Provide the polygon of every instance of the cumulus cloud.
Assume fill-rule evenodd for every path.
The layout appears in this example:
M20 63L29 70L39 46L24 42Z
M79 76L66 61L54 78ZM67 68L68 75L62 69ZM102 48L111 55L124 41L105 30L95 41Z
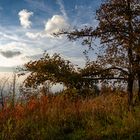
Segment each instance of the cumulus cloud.
M27 32L26 35L28 37L32 39L34 39L46 37L53 37L53 33L57 33L58 31L63 29L67 29L69 28L69 24L68 23L64 17L60 15L55 15L45 23L45 26L44 31L40 32L33 32L35 33L31 32Z
M24 28L30 28L32 23L29 19L33 14L33 12L30 12L25 9L22 10L18 13L21 26Z
M58 31L68 27L68 23L67 22L64 18L63 16L59 15L54 15L53 17L46 22L45 26L45 30L48 35L50 35L56 32L58 32Z
M19 51L14 51L9 50L5 51L0 51L0 54L7 58L13 58L13 57L21 55L21 52Z

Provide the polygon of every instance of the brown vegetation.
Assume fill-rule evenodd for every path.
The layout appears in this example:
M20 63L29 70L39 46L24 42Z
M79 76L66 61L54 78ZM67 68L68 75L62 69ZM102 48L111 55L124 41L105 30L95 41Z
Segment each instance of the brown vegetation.
M5 105L5 107L0 113L0 139L2 140L25 139L30 139L47 140L45 139L54 140L61 140L65 139L82 140L80 139L86 140L99 139L97 140L112 139L137 139L140 137L139 132L140 134L140 119L139 121L140 116L139 109L140 111L140 106L136 105L131 111L128 111L127 100L127 95L123 93L113 93L109 92L108 95L104 95L94 98L87 99L79 98L75 100L71 100L69 95L65 94L54 96L53 95L43 96L39 99L34 97L30 98L26 104L17 103L14 108L10 104L9 106Z

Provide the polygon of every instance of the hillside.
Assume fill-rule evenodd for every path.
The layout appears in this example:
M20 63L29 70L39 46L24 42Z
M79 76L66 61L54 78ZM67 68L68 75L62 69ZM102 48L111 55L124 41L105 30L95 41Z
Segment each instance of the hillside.
M6 104L4 109L0 113L0 140L16 140L20 139L29 140L67 140L102 140L109 139L114 140L123 139L128 140L128 139L132 140L136 140L140 139L140 105L136 103L132 110L128 110L127 97L125 93L107 93L109 94L102 95L98 97L82 99L78 98L71 98L66 94L59 95L55 96L49 95L40 97L40 99L33 97L26 103L20 103L22 102L17 103L14 108L11 104Z

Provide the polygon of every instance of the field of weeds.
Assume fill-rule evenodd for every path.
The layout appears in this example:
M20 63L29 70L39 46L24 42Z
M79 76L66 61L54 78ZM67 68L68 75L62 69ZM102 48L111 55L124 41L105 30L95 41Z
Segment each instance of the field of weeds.
M68 97L64 95L50 96L42 96L39 100L33 97L25 104L17 103L14 107L9 105L5 105L5 107L0 113L0 139L3 140L48 140L109 140L120 140L124 139L129 140L140 140L140 105L135 105L132 110L128 110L127 101L127 96L124 94L119 94L111 93L105 96L103 95L95 98L85 99L78 99L72 100Z

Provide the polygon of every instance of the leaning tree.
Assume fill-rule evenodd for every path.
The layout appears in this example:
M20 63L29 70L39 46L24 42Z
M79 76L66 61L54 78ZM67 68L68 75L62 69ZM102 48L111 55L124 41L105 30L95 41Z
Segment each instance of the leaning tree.
M69 39L72 40L76 40L80 38L84 39L83 40L83 44L88 44L90 48L92 43L96 38L100 39L101 44L100 48L105 51L98 55L96 63L95 61L91 63L87 67L86 74L85 72L83 76L89 76L94 78L103 79L101 78L108 79L115 79L124 80L127 82L128 100L129 104L132 104L133 96L133 87L134 79L138 79L139 83L139 90L138 94L140 100L140 0L106 0L105 2L101 4L100 8L97 10L96 15L97 19L99 22L98 26L96 28L90 27L86 27L82 29L79 30L77 29L73 31L69 32L64 30L58 33L57 35L64 34L66 34Z
M50 81L52 84L61 83L68 89L77 89L80 94L81 95L84 91L86 89L90 90L92 87L92 90L97 87L96 85L96 81L87 79L83 79L82 76L83 70L74 66L71 62L62 58L61 58L59 54L55 54L51 56L46 53L44 53L44 56L38 60L32 61L29 62L25 64L23 69L20 70L20 74L26 74L26 72L29 72L29 74L25 80L24 82L24 86L27 87L32 87L36 88L41 85L43 85L47 82L45 81Z

